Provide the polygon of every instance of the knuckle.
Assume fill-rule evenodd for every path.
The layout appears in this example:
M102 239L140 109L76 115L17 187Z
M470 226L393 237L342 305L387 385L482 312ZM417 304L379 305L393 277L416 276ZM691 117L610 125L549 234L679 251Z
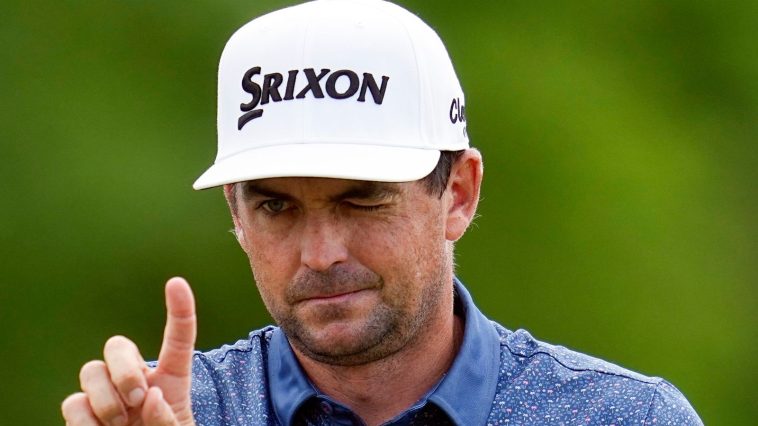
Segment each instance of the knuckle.
M144 417L147 425L152 426L162 426L175 424L173 412L169 409L164 401L157 401L145 411L148 411Z
M106 342L104 346L104 352L113 351L123 350L127 348L131 349L136 347L133 342L129 339L121 335L116 335L109 338Z
M75 412L79 411L84 408L86 408L88 403L86 395L80 392L79 393L75 393L65 398L61 404L61 412L64 418L68 421L74 418Z
M105 362L101 360L93 360L84 364L80 370L79 378L82 384L88 381L92 377L96 374L103 371L107 368Z
M111 379L115 386L121 390L130 390L141 383L141 379L142 375L141 371L135 370L120 370L116 372L112 372Z
M93 407L93 410L98 418L103 421L107 422L114 419L118 416L122 414L123 411L121 406L118 402L113 400L109 400L109 401L101 403L101 405Z
M109 371L106 363L101 360L93 360L84 364L80 372L80 377L81 387L84 393L82 397L74 397L69 401L64 401L63 409L67 410L75 418L81 418L88 412L102 422L107 423L124 413L124 410L119 397L113 388L112 380L109 375ZM76 409L69 408L74 406Z
M194 348L194 343L190 342L185 339L174 336L165 336L164 339L164 344L173 349L178 351L185 352L192 352Z

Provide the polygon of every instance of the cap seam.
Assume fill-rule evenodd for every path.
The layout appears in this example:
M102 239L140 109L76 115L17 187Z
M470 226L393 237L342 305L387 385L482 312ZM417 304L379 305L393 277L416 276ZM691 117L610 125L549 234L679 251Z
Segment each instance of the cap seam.
M306 60L306 45L308 38L308 36L312 28L313 22L312 20L309 20L306 25L303 34L300 47L301 47L300 57L301 57L300 63L301 65L305 64ZM305 121L306 114L304 113L300 115L299 125L300 129L300 139L305 139L306 129L306 119ZM305 106L301 106L301 108L305 108Z
M410 45L416 70L417 92L417 99L422 100L417 103L417 113L421 124L418 129L420 138L430 144L429 136L427 133L423 123L425 118L423 114L422 108L424 89L422 86L422 78L419 63L419 59L417 51L417 47L408 27L404 21L398 16L387 14L386 11L381 11L387 16L399 23L403 29ZM392 4L395 8L400 6ZM418 19L420 19L417 15L413 15Z

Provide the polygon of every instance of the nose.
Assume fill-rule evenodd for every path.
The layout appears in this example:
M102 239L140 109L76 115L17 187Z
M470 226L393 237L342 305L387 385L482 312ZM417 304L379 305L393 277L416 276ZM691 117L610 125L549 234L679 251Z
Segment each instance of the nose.
M348 251L344 243L343 233L340 228L339 221L334 217L317 217L313 216L307 218L305 222L301 240L301 263L310 269L319 272L324 272L334 265L346 261L348 256Z

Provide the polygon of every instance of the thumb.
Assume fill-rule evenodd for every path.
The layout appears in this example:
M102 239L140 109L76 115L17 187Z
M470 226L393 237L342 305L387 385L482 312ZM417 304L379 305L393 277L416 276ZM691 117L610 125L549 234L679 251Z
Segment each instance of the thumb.
M193 351L196 335L196 321L194 297L188 283L182 278L175 277L167 281L165 288L165 292L167 312L167 318L162 345L158 359L157 373L165 374L179 378L190 378L191 372Z

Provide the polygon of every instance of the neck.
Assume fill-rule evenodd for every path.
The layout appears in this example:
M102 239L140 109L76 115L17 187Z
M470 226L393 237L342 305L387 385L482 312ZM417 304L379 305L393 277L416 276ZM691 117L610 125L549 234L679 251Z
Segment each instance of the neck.
M459 349L463 335L463 320L452 313L452 303L451 308L442 320L428 328L422 335L400 351L387 358L359 366L335 366L314 361L295 350L296 356L311 380L320 391L347 406L368 425L378 425L396 416L422 398L443 376L449 369Z

